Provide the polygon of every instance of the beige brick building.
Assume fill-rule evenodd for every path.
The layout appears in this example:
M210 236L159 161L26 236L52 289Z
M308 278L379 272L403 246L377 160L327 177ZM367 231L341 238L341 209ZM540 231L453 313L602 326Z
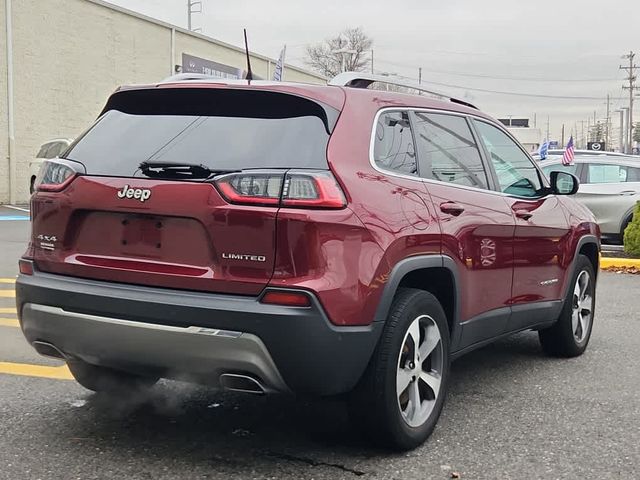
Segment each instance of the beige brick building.
M233 67L243 69L246 62L243 49L129 11L98 0L0 0L0 143L0 203L27 201L29 196L28 165L42 143L50 139L62 137L73 138L89 125L100 111L107 97L120 84L155 82L173 74L176 65L181 65L183 53ZM276 60L253 53L251 60L254 73L263 78L271 78ZM325 82L322 77L295 67L286 66L283 80L317 83ZM11 123L14 133L11 141Z

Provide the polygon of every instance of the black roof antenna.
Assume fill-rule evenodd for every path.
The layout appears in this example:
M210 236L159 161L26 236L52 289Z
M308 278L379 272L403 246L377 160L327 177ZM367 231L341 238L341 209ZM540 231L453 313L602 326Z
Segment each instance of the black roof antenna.
M245 48L247 61L247 71L246 78L249 82L253 80L253 76L250 62L250 58L248 46L247 35L246 29L243 29L244 33Z

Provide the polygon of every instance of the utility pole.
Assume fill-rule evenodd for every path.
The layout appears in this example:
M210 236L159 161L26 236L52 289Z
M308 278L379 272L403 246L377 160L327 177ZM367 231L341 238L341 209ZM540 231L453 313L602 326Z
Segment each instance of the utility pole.
M419 67L418 78L418 83L421 84L422 82L422 67Z
M371 73L373 76L374 72L374 51L375 50L371 49Z
M605 137L605 148L609 148L610 147L609 143L610 123L610 96L611 95L607 94L607 99L606 116Z
M628 75L626 79L629 83L628 87L624 85L622 89L629 90L629 102L628 119L629 119L627 127L628 133L628 146L625 147L625 152L630 153L632 144L633 126L633 106L634 92L637 88L635 84L636 77L635 72L638 68L634 63L635 52L631 51L629 53L621 58L629 60L629 66L620 66L619 69L627 71Z
M548 115L546 127L546 135L547 141L550 141L550 116Z
M622 108L619 110L620 114L620 123L619 140L619 144L620 152L624 154L625 148L624 142L625 144L624 118L625 110L626 109Z
M581 129L582 135L581 133L582 144L582 148L585 148L586 144L586 140L585 133L584 125L585 121L583 120L580 121L581 125Z
M565 126L563 122L562 127L561 144L564 145L565 133Z

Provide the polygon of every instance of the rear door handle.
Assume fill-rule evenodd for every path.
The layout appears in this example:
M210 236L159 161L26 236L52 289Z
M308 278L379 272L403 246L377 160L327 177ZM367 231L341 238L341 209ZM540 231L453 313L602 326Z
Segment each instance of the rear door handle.
M449 215L457 216L464 212L464 207L458 203L452 202L445 202L440 204L440 210L444 213L451 214Z
M532 213L526 210L525 210L520 209L515 211L515 216L518 218L525 220L529 220L533 215Z
M629 190L627 191L623 191L619 193L619 195L624 196L631 196L636 194L638 192Z

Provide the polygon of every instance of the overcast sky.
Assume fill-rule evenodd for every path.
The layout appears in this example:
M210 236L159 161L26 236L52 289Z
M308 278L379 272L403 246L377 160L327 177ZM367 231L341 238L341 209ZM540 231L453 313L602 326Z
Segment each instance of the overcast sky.
M625 73L618 68L623 61L620 57L632 50L637 51L636 63L640 64L640 7L633 0L583 1L539 0L535 1L501 0L407 0L403 1L355 0L283 0L269 2L254 0L203 0L203 13L193 15L193 26L202 28L204 34L238 46L242 44L242 28L247 28L251 50L276 58L283 44L287 44L287 63L304 66L304 45L320 41L348 26L361 28L374 39L374 67L377 72L387 72L417 79L418 67L423 67L423 80L464 87L448 89L451 94L467 98L492 115L537 118L537 126L546 131L547 115L550 119L552 139L559 139L562 122L568 132L576 127L581 136L581 121L590 118L604 119L606 115L606 94L611 94L612 126L617 129L620 115L613 110L628 104L628 92L621 89ZM109 0L113 3L182 27L187 25L187 0ZM598 97L598 99L551 99L482 92L471 89L571 97Z

